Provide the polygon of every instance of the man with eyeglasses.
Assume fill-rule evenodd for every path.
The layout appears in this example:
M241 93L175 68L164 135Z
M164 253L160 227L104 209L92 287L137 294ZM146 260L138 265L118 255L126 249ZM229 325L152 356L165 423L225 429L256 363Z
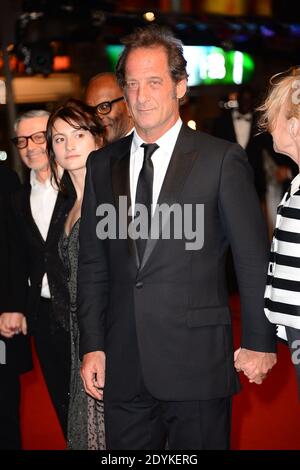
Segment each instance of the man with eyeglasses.
M23 332L22 321L24 314L28 321L29 332L34 336L36 349L47 386L62 429L66 436L70 367L70 345L69 334L63 320L68 309L69 299L65 274L58 252L58 244L69 208L73 205L72 187L68 186L70 182L67 175L63 176L64 184L71 189L70 196L63 194L52 184L46 146L46 131L49 113L43 110L35 110L24 113L17 121L15 125L16 136L12 140L18 149L22 161L30 171L30 181L12 196L12 216L10 225L11 263L13 274L12 293L9 304L10 312L6 312L6 322L1 321L8 337Z
M106 72L99 74L91 78L86 91L85 101L89 105L95 108L105 130L106 143L111 143L120 139L131 133L133 129L133 123L124 100L123 94L117 82L115 74Z

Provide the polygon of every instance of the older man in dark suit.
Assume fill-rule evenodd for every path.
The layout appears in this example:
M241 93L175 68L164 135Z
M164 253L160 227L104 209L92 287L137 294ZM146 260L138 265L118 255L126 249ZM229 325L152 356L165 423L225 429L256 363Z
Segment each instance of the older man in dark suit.
M12 196L12 230L10 234L10 243L12 247L11 262L14 275L14 281L11 286L10 311L21 316L25 314L28 321L29 332L34 336L36 348L44 377L63 432L67 434L67 419L69 395L70 368L69 299L66 274L58 252L58 244L69 209L73 203L73 198L63 194L50 181L50 170L46 147L46 130L49 113L43 110L34 110L24 113L16 122L16 136L13 140L18 149L22 161L30 171L30 179Z
M240 389L235 371L230 316L224 269L226 251L229 243L232 247L240 286L243 321L241 347L235 354L236 369L244 371L251 381L260 383L276 361L274 328L267 323L263 310L263 296L267 262L267 236L247 161L240 146L192 130L183 125L179 115L179 100L185 95L187 76L181 43L165 30L155 26L137 31L127 39L117 67L117 74L136 128L133 134L93 154L89 157L81 223L79 269L79 318L83 361L82 375L86 391L96 398L104 397L107 445L109 449L163 449L167 437L169 449L225 449L229 447L231 408L231 396ZM162 236L147 238L149 220L153 214L151 232L157 220L157 211L162 210L166 216L168 206L175 214L166 217L160 228ZM127 215L126 199L135 223ZM194 225L193 242L189 225L192 220ZM129 222L127 237L123 224ZM168 220L171 233L164 229ZM184 233L177 237L183 223Z

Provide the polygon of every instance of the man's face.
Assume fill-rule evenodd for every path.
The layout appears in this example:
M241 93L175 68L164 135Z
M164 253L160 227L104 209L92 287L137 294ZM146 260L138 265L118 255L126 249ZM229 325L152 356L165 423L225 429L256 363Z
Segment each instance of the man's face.
M28 146L22 149L18 149L21 159L26 166L30 169L37 171L41 171L47 169L49 165L48 158L46 150L46 139L44 143L37 144L32 141L32 139L28 139ZM48 116L42 116L40 117L36 117L25 119L20 122L16 133L17 137L25 136L29 136L37 132L46 131Z
M161 47L155 47L153 48L138 48L130 52L126 61L125 74L126 87L125 87L126 99L128 103L129 110L133 117L135 125L140 136L149 142L156 140L174 125L179 116L179 112L178 99L184 96L186 89L186 81L185 79L175 84L171 77L169 69L167 54L165 50Z
M245 91L238 97L239 107L239 112L242 114L246 114L250 112L253 112L254 105L253 104L253 97L249 91Z
M120 100L120 101L113 103L110 113L104 115L98 112L98 114L105 131L105 138L108 143L113 142L125 136L130 131L132 124L128 114L128 110L124 100ZM116 82L110 78L104 76L91 82L86 93L86 103L91 106L96 106L101 103L105 102L109 102L123 96L123 94Z

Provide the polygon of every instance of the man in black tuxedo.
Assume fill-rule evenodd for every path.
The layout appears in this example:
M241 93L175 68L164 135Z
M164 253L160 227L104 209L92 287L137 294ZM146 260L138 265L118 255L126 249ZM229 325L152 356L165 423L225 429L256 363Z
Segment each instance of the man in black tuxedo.
M2 323L5 315L1 313L7 311L9 303L10 274L9 265L9 249L7 223L7 219L9 215L9 194L17 190L20 185L17 175L12 171L3 163L0 164L0 257L1 261L0 277L0 343L1 349L5 354L0 364L0 449L21 449L21 442L19 417L20 397L20 384L19 380L20 374L28 371L32 368L30 344L27 336L21 335L16 335L6 330L2 331L11 338L1 335L2 329ZM19 319L19 323L14 325L18 332L19 328L23 328L23 332L26 333L26 321L24 315Z
M275 331L264 318L263 299L267 260L267 236L247 161L240 146L192 130L182 124L179 115L179 100L186 92L187 76L181 43L169 32L154 26L137 31L127 38L117 66L117 75L135 125L135 133L91 155L88 162L81 223L79 266L79 298L80 350L83 357L82 376L87 393L99 399L104 397L107 446L111 449L163 449L167 438L169 449L225 449L229 447L231 397L240 388L235 370L230 316L224 269L226 251L230 242L233 251L240 285L243 323L241 347L235 354L236 369L243 370L251 382L260 383L276 361L275 350ZM162 236L158 239L153 236L146 240L149 211L152 202L152 227L156 228L157 212L173 205L174 214L164 218L160 228ZM187 228L190 221L185 209L200 213L204 206L204 223L193 217L194 230L192 247L187 243L192 239ZM180 208L187 217L184 221L184 236L177 236L182 225ZM126 200L134 215L134 223L127 215ZM128 222L128 234L124 236L124 223ZM170 237L165 226L170 221ZM204 245L200 241L204 228ZM134 241L140 230L145 232Z
M212 134L217 137L240 144L245 150L251 167L254 173L254 182L256 190L263 207L265 207L266 185L266 181L263 160L264 139L261 135L256 137L257 130L254 115L254 92L248 85L240 87L237 97L238 107L230 110L224 109L220 117L214 120ZM226 268L227 274L227 280L230 293L238 291L237 281L234 268L231 250L228 251L227 264Z
M238 107L230 110L224 110L220 117L215 120L212 131L213 135L229 141L239 143L245 150L247 154L249 162L253 169L255 186L260 200L264 202L266 189L266 182L263 164L263 155L264 139L260 136L256 136L257 130L254 112L254 94L252 89L247 86L242 86L238 93Z
M254 173L254 181L257 192L261 202L265 203L269 176L268 174L268 167L271 163L278 170L275 176L282 185L282 197L287 186L297 173L297 169L293 163L288 161L286 156L274 152L271 136L266 133L256 135L258 131L256 120L256 115L254 111L255 105L255 97L254 92L251 87L244 85L239 89L237 99L238 103L238 107L230 110L224 110L220 117L215 120L213 125L212 134L223 139L238 143L245 149L250 164Z
M14 278L10 300L10 312L21 315L26 314L29 330L34 337L37 352L47 387L63 431L66 437L70 371L69 300L66 274L59 256L58 245L69 209L73 203L73 197L62 194L53 185L50 179L50 170L46 148L46 129L49 113L43 110L33 110L25 113L16 121L16 136L13 140L19 150L20 158L30 171L30 182L25 183L20 190L13 195L10 240L12 247L11 261Z

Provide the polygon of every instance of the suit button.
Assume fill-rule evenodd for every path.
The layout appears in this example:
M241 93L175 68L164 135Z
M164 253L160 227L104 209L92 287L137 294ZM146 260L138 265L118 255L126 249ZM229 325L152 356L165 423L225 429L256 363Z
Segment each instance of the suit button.
M141 281L137 281L135 285L135 287L139 289L143 287L143 282Z

